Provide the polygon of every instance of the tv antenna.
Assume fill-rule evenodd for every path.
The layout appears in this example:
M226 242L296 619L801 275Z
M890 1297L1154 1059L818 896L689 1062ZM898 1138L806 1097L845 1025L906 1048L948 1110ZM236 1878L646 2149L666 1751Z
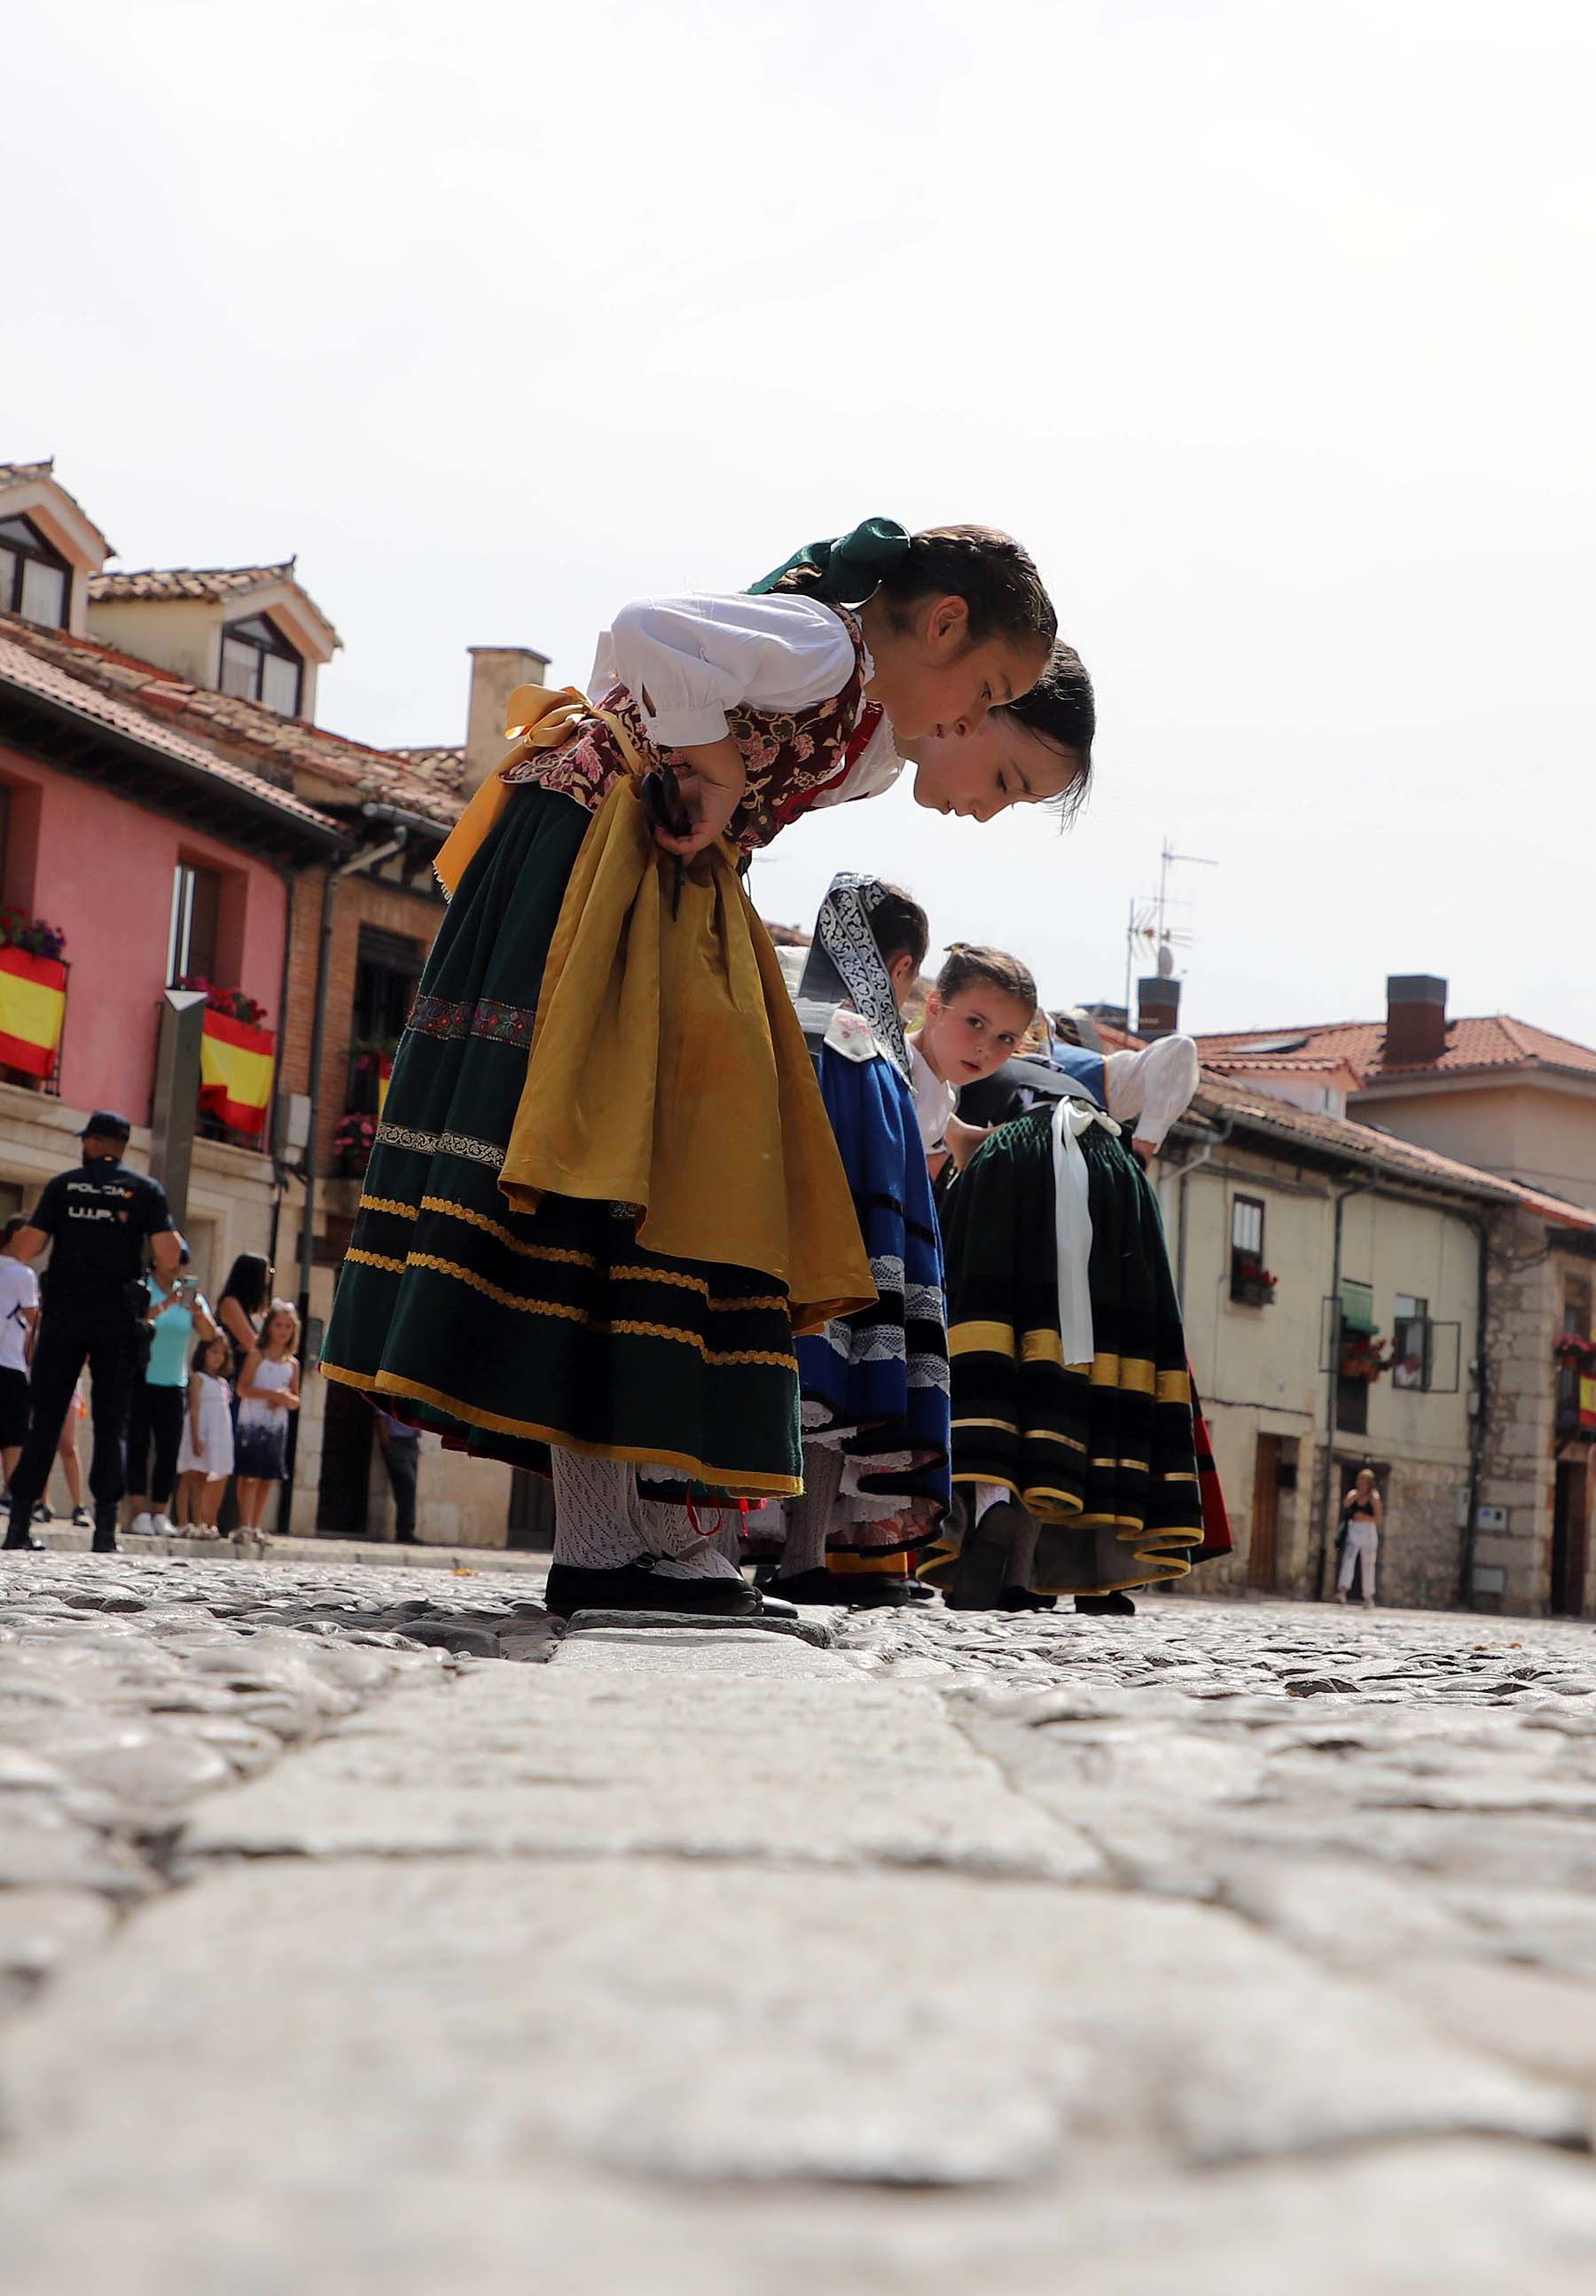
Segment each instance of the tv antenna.
M1171 868L1182 865L1218 866L1217 859L1176 852L1166 832L1161 849L1158 895L1133 898L1128 907L1125 1005L1129 1027L1133 1018L1132 991L1138 951L1143 954L1143 962L1152 962L1160 979L1174 976L1176 947L1190 947L1195 937L1187 924L1171 922L1172 911L1190 911L1191 900L1170 896L1169 884Z

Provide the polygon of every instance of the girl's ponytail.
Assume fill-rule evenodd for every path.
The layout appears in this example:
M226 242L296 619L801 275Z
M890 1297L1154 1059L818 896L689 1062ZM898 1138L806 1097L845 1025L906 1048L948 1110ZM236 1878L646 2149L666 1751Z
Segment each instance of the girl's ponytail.
M913 605L928 596L955 595L967 601L972 645L994 638L1019 641L1039 638L1051 647L1057 635L1057 618L1035 563L1021 544L999 530L978 525L949 525L911 535L892 521L872 518L846 535L807 545L752 587L754 594L799 592L831 604L858 605L879 594L896 624L906 623Z

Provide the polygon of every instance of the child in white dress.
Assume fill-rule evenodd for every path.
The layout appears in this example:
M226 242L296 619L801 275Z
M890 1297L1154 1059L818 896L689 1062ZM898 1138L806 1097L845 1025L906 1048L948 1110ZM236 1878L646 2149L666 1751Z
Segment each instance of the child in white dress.
M192 1355L187 1411L178 1460L182 1502L179 1514L192 1534L214 1533L225 1486L233 1471L233 1439L230 1390L223 1373L230 1357L230 1342L219 1334L198 1343Z

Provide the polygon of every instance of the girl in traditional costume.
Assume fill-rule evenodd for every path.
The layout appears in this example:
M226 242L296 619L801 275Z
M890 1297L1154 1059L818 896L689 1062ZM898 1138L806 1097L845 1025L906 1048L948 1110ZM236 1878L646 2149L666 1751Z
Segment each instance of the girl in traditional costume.
M941 1250L900 1008L925 956L930 933L923 909L882 881L844 872L833 880L820 913L796 1001L844 1165L879 1298L872 1306L837 1318L798 1342L803 1427L804 1494L790 1501L776 1591L801 1603L899 1599L907 1576L851 1573L844 1558L899 1555L928 1539L949 1506L948 1379Z
M1062 1592L1091 1597L1181 1575L1203 1538L1185 1346L1154 1195L1107 1111L1106 1069L1097 1078L1072 1078L1073 1090L995 1129L970 1158L944 1204L953 1398L954 1479L960 1503L921 1575L965 1606L1027 1603ZM1090 681L1077 657L1060 646L1033 693L979 726L936 736L921 753L949 782L961 775L1028 786L1055 757L1089 758L1096 717ZM1149 1147L1148 1125L1173 1122L1180 1087L1163 1088L1158 1116L1139 1115L1135 1128ZM960 1121L982 1113L978 1078L964 1089ZM1122 1104L1148 1103L1146 1062ZM1086 786L1082 775L1064 801L1076 805Z
M511 757L474 798L438 864L452 900L397 1054L327 1339L323 1367L457 1446L546 1471L552 1450L558 1527L548 1600L556 1611L593 1604L742 1612L759 1599L700 1529L698 1496L792 1496L801 1488L795 1334L871 1303L876 1292L826 1112L776 957L743 890L739 864L853 774L877 787L888 746L872 738L873 711L910 738L968 726L1032 685L1047 661L1055 618L1032 562L1017 543L984 529L948 528L917 536L880 521L800 554L748 595L646 602L624 610L600 649L612 682L598 701L523 687L511 701ZM946 776L931 765L916 775L919 801L947 809Z
M954 1187L946 1208L956 1477L962 1522L925 1569L959 1606L1023 1608L1069 1592L1080 1609L1132 1609L1125 1590L1183 1576L1205 1546L1204 1496L1199 1487L1195 1398L1156 1199L1125 1135L1149 1156L1191 1100L1199 1075L1191 1040L1173 1037L1137 1053L1108 1054L1060 1046L1047 1062L1013 1061L986 1090L1035 1099L1036 1106L996 1126Z

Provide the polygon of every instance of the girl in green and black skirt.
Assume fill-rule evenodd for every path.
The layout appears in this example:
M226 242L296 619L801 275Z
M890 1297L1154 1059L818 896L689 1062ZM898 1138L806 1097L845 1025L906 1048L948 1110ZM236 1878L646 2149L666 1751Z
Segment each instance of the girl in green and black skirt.
M834 543L811 546L749 595L644 602L623 611L600 649L610 684L597 703L524 689L512 701L517 744L439 860L454 895L398 1052L327 1340L323 1368L461 1447L554 1471L558 1527L548 1600L557 1611L590 1604L745 1611L758 1599L700 1530L696 1496L790 1495L801 1487L794 1329L812 1328L874 1295L839 1161L777 962L742 890L738 864L823 797L884 786L892 726L907 738L978 719L1032 685L1049 657L1055 617L1030 558L1009 537L963 527L913 536L880 520ZM937 768L918 774L919 801L946 808Z

